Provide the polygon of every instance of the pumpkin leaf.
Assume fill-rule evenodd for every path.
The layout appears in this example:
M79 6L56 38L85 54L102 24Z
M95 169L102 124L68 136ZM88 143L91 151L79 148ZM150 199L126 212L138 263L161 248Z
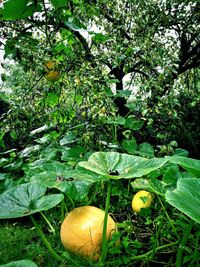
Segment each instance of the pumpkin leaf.
M55 162L58 157L58 153L60 153L60 149L55 147L48 146L48 147L43 150L42 151L40 154L40 158L44 158L49 161L50 160L55 160Z
M186 157L190 154L189 153L187 150L179 148L177 148L176 150L175 148L174 155L179 156Z
M13 188L13 187L18 185L17 182L18 181L15 181L12 179L8 177L7 179L0 181L0 194L6 191L11 188Z
M131 187L132 185L133 189L137 189L150 190L149 180L144 178L139 178L135 179L132 183L131 181Z
M35 145L27 147L26 148L21 151L20 150L19 156L20 158L29 157L31 156L31 154L40 150L40 145Z
M6 264L0 265L0 267L35 267L39 266L37 265L32 261L28 259L23 259L25 260L14 261Z
M168 191L165 193L166 201L173 206L188 216L195 221L199 223L200 223L200 189L199 191L200 185L200 179L198 178L187 178L185 179L179 179L177 183L177 187L176 189L172 191Z
M57 176L55 172L46 172L39 174L35 175L31 177L30 182L32 182L37 183L49 188L55 188L66 194L72 198L73 200L80 201L84 199L87 195L89 191L90 187L92 183L84 180L78 180L72 177L78 177L79 179L79 174L75 171L70 171L66 173L64 177L58 176Z
M13 218L23 217L38 212L52 208L60 203L64 198L63 194L59 194L45 195L46 191L46 187L42 185L33 183L28 183L26 184L22 184L18 186L14 187L0 195L0 219Z
M171 156L173 157L168 157L170 162L174 163L179 165L184 169L197 177L200 177L200 160L189 158L188 158L181 156Z
M148 174L153 171L163 166L169 159L163 158L157 158L147 159L142 157L119 153L115 152L95 152L89 157L88 161L83 161L78 163L78 167L79 166L85 169L101 175L110 179L133 178L138 178Z
M81 147L76 147L70 148L63 150L61 159L64 161L74 160L75 161L80 161L82 159L83 161L83 157L86 152L87 152L85 148L80 146Z
M139 145L139 147L138 155L139 155L143 157L147 157L149 158L154 157L154 151L153 146L152 146L148 143L145 142Z
M131 184L131 187L132 185L133 189L137 189L150 191L160 195L164 196L164 195L166 191L166 184L159 180L155 178L146 179L144 178L137 178L139 179L135 179Z
M30 181L31 177L41 174L47 175L46 174L50 173L50 176L56 177L61 176L61 177L65 176L65 175L68 171L72 169L69 165L54 161L55 162L48 163L44 163L40 165L36 166L30 167L26 174L25 181L28 182Z
M38 164L29 164L30 167L26 174L25 181L28 182L35 177L39 175L43 176L42 175L51 177L51 179L58 177L60 177L64 179L72 178L80 180L85 180L89 182L95 182L96 180L101 178L97 175L96 176L98 177L94 178L94 173L84 169L80 168L77 167L76 170L72 170L74 169L69 165L65 163L62 163L55 161L47 163L45 161L44 163L39 161Z
M151 191L159 195L165 196L164 195L167 189L166 188L168 185L162 181L159 180L155 178L151 178L149 181L150 191Z
M0 173L0 181L7 179L9 176L7 173Z
M125 128L131 129L134 130L140 130L144 123L144 121L136 119L133 115L130 115L127 119L126 117L125 124Z
M137 145L136 140L137 139L133 138L130 140L124 139L122 142L122 146L124 150L130 154L135 154L137 150Z
M102 180L100 176L94 174L86 170L79 169L75 170L70 166L65 163L55 162L50 163L45 163L41 165L30 168L26 174L25 181L42 185L48 188L53 188L57 189L71 197L73 200L80 201L84 199L87 195L89 191L91 184L94 182Z

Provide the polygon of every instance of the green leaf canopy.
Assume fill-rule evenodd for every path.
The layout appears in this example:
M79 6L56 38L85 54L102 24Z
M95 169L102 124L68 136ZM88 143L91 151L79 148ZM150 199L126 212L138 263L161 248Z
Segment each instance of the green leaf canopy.
M177 183L177 188L173 191L167 191L165 195L167 202L188 216L195 221L199 223L200 223L200 179L198 178L189 178L185 179L179 179Z
M61 7L67 6L68 1L66 0L50 0L51 4L56 8L60 8Z
M46 191L46 187L39 184L33 183L28 183L26 184L22 184L11 189L7 191L0 195L0 219L13 218L23 217L41 211L50 209L59 204L64 198L63 194L57 194L45 195Z
M5 1L5 2L2 9L0 9L0 18L2 18L4 20L9 20L22 19L27 17L33 15L33 14L35 10L34 3L29 0L22 0L18 1L14 0L7 0L9 1Z
M110 179L132 178L141 177L148 174L153 171L163 166L169 159L163 158L156 158L148 159L141 157L125 154L114 152L95 152L89 157L88 161L79 162L77 167L81 167L85 169L101 175Z

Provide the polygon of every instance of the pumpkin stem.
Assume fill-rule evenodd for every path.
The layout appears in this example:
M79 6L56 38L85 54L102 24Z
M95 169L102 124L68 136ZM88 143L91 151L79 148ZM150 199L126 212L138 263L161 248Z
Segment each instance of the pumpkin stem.
M102 252L100 260L101 264L102 263L105 261L107 252L107 240L106 236L107 232L107 226L108 214L110 203L111 187L111 182L109 179L107 182L107 195L106 199L105 212L103 228L102 243Z
M55 235L55 229L54 228L46 216L41 212L40 211L41 216L42 216L49 227L52 233Z
M190 236L191 231L194 224L194 223L192 220L187 227L184 234L183 235L181 242L179 245L179 246L176 258L176 265L177 267L181 267L182 265L182 256L184 249L185 251L185 246L189 236Z
M44 235L41 229L34 218L32 217L34 216L30 215L31 220L37 231L40 237L44 243L46 247L50 253L57 261L62 262L63 262L63 258L56 253L54 249L53 249L48 241Z

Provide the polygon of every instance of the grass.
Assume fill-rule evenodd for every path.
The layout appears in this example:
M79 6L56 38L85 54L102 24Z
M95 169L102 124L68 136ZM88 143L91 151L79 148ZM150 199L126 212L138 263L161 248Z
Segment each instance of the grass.
M38 234L35 228L27 218L21 220L13 221L15 220L1 222L0 231L0 264L4 264L13 261L25 259L29 259L33 261L40 266L59 266L54 260L52 263L52 259L50 254L44 245L42 241L38 236ZM55 236L52 236L49 232L48 236L49 240L55 247L57 242Z
M29 217L13 220L2 220L0 226L0 264L4 264L13 261L25 259L29 259L33 261L40 267L46 266L51 267L105 267L109 266L122 267L146 266L147 267L164 266L175 267L177 263L179 267L200 267L200 225L196 223L190 224L191 220L168 205L155 197L153 205L150 209L143 210L140 214L133 213L131 209L132 191L127 190L127 185L122 181L116 189L115 184L111 193L109 208L109 212L114 219L118 222L118 227L119 231L107 245L107 248L104 247L106 258L104 262L96 263L80 258L65 251L60 241L59 232L61 220L61 211L59 207L45 212L44 217L40 214L34 214L34 218L51 246L59 256L63 257L63 261L56 260L49 252L39 235L36 228ZM98 207L105 208L105 201L106 195L102 188L95 187L96 196L90 204ZM55 231L55 234L44 218L46 216ZM120 236L120 246L115 246L116 241ZM71 204L66 201L68 210L72 209Z

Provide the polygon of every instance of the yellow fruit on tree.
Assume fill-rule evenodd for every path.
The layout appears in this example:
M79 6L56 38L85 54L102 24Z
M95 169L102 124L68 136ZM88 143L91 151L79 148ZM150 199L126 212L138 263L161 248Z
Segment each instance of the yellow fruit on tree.
M140 190L142 191L138 191L133 197L132 202L132 207L133 211L139 213L142 208L147 208L151 205L153 198L150 192L144 190Z
M105 114L106 112L106 107L102 107L100 111L101 113Z
M74 81L76 85L79 85L80 84L80 80L79 77L75 77Z
M60 72L57 70L58 62L54 60L51 60L45 63L45 73L46 71L45 77L47 80L52 82L57 81L60 77Z
M86 112L84 110L81 114L83 118L84 117L85 119L86 115Z
M62 243L66 249L80 255L94 260L98 260L100 256L101 251L102 237L103 226L105 213L104 211L96 207L90 206L83 206L74 209L66 216L61 226L60 234ZM110 216L108 216L106 237L108 241L112 236L112 235L116 230L116 224Z

